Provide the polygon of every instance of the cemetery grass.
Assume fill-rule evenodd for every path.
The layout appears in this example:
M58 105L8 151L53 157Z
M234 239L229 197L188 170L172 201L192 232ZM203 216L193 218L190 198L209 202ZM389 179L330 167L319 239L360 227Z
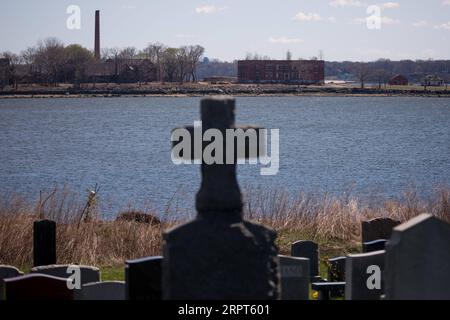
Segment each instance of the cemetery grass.
M46 195L42 195L37 203L32 203L19 196L0 197L0 264L13 265L28 273L32 264L33 222L42 218L51 219L57 221L57 261L62 264L71 263L97 266L102 270L102 280L124 280L124 260L161 255L163 246L162 233L166 230L191 220L194 215L180 220L179 213L168 203L166 212L162 214L149 210L140 210L146 213L161 217L161 224L152 225L131 221L115 221L102 218L102 213L94 211L87 217L80 218L85 203L74 193L65 187ZM432 198L422 199L413 189L397 199L386 199L369 206L359 199L348 195L337 197L333 197L326 194L321 195L301 194L294 196L285 191L276 190L244 189L245 201L244 211L246 219L272 228L278 232L277 244L281 254L290 255L290 244L298 240L313 240L319 243L320 248L322 276L326 277L326 261L331 258L348 254L361 252L361 221L378 217L388 217L401 221L406 221L422 213L430 213L450 223L450 187L440 187L433 190Z

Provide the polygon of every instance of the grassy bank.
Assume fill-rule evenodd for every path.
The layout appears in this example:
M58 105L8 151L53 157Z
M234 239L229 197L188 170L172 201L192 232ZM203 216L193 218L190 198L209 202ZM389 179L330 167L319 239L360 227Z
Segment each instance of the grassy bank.
M83 221L78 225L83 201L75 201L68 189L63 189L50 195L37 203L31 203L19 197L11 197L0 199L0 264L11 264L28 271L32 263L32 236L33 222L41 217L57 220L57 258L59 263L76 263L100 266L105 280L116 279L123 279L123 264L125 260L162 254L162 231L187 221L172 218L169 211L159 225L150 225L136 222L104 220L99 212L88 221ZM246 190L245 216L249 220L267 225L278 232L277 243L282 254L289 254L291 242L302 239L316 240L320 245L322 262L328 258L360 251L361 221L376 217L389 217L403 221L425 212L431 213L450 223L450 188L440 188L435 190L432 199L423 200L414 192L407 193L400 199L387 199L374 206L368 206L357 198L345 197L314 196L309 194L302 194L291 198L286 192L276 191ZM146 212L152 215L156 212Z

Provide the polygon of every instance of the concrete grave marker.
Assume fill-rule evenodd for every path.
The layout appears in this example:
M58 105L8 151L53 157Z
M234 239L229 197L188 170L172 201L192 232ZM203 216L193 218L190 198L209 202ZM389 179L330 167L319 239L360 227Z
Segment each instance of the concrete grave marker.
M386 299L395 300L450 300L450 225L434 216L427 214L423 214L395 228L393 234L386 247Z
M361 226L362 228L362 243L364 243L382 239L389 239L392 234L393 228L400 224L400 222L389 218L377 218L367 221L363 221Z
M5 284L6 300L10 301L21 300L73 300L73 290L69 289L67 285L67 279L40 274L30 274L26 275L7 279L4 280Z
M380 300L381 296L384 292L384 276L383 278L384 267L385 251L379 251L370 253L349 255L346 260L346 271L345 300Z
M160 300L162 299L162 265L163 257L150 257L134 260L130 260L126 262L125 274L126 290L126 296L127 300L139 300L143 301Z
M125 300L125 282L119 281L108 281L102 282L89 283L82 286L81 290L74 290L74 300L89 300L93 301L104 300Z
M4 300L5 299L4 294L4 279L12 278L17 277L23 275L23 273L15 267L6 265L0 265L0 300Z
M79 265L50 265L46 266L42 266L31 268L31 273L37 273L42 274L49 275L61 278L69 278L77 272L76 269L80 270L79 271L80 281L80 286L88 283L96 282L100 282L101 278L100 270L96 267Z
M285 256L280 255L279 258L280 264L281 286L281 300L309 300L309 286L310 282L309 269L309 259L305 258L301 258Z
M312 241L296 241L291 246L291 256L295 257L299 257L308 258L310 261L310 275L311 279L319 277L319 248L318 244Z
M56 222L49 220L43 220L39 221L35 221L33 225L34 229L33 234L33 265L38 266L56 264Z

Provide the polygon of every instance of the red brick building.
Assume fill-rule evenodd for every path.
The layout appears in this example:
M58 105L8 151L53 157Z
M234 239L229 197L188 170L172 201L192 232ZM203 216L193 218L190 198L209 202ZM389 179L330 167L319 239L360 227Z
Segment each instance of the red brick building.
M405 86L408 85L408 80L405 76L401 75L397 75L390 80L388 84L391 85Z
M320 60L242 60L238 62L238 82L243 83L278 83L301 84L311 84L320 85L324 84L324 61Z

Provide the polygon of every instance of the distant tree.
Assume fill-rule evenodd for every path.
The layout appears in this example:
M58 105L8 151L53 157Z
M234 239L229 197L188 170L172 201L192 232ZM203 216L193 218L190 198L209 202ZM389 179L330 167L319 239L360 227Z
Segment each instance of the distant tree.
M164 52L163 59L163 63L164 73L167 78L168 82L173 82L176 78L177 73L178 69L178 49L176 48L167 48Z
M204 47L203 47L199 45L195 45L193 46L188 46L186 50L187 50L188 64L188 72L193 82L197 82L197 77L196 72L198 64L205 51Z
M119 52L118 57L119 59L123 60L127 63L131 63L137 56L137 49L134 47L125 47Z
M73 44L66 47L64 49L65 62L64 67L64 76L66 81L73 83L78 84L86 80L86 72L90 64L94 62L94 56L91 51L77 44Z
M382 83L386 89L387 84L389 81L391 77L390 73L387 71L383 69L377 69L372 73L372 77L378 84L378 88L381 89Z
M35 59L35 63L38 67L39 73L41 73L47 83L51 83L56 86L57 86L60 74L62 73L63 67L65 63L64 47L63 43L59 40L55 38L48 38L43 41L38 42L37 50Z
M179 71L179 79L180 83L182 83L186 80L188 72L190 71L189 49L189 48L185 46L183 46L178 49L176 53Z
M155 43L153 44L149 44L142 52L145 58L148 59L156 66L157 70L157 80L159 81L163 81L164 72L163 71L164 68L163 63L164 57L164 53L167 48L164 44L160 43Z
M369 70L367 63L360 63L358 67L358 71L357 74L361 85L361 89L364 89L365 87L365 81L366 81L369 74L370 73Z

